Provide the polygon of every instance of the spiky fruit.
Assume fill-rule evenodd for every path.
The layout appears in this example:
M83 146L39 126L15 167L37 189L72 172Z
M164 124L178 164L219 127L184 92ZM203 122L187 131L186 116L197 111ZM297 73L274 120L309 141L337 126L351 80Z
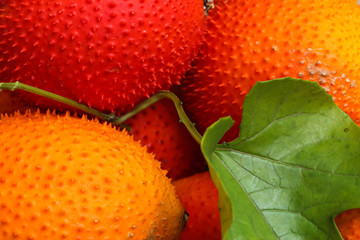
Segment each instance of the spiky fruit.
M217 189L211 179L209 171L197 174L192 176L178 180L174 182L175 187L181 201L189 215L188 221L184 231L181 236L181 240L197 240L201 239L214 240L221 240L221 229L220 216L218 208L218 194Z
M76 118L68 115L62 116L51 114L28 113L24 115L16 114L10 117L3 116L0 121L0 239L91 239L178 239L184 225L184 210L165 172L160 169L160 163L143 147L125 132L86 118Z
M174 180L189 176L195 173L201 172L206 170L206 162L200 150L199 144L193 139L184 125L179 122L179 118L174 105L171 100L163 99L146 109L124 123L129 124L132 129L130 134L133 135L135 140L140 140L141 144L147 147L148 151L155 154L155 158L161 162L161 167L168 171L168 176Z
M190 66L190 62L197 52L202 38L204 18L203 0L186 0L182 1L168 0L129 0L125 1L105 0L85 0L79 1L57 0L3 0L0 12L0 79L7 82L20 81L64 96L81 102L102 110L114 110L123 111L144 98L162 89L168 89L171 84L176 83ZM27 95L39 103L39 97ZM47 100L41 102L47 106L51 101Z
M210 10L204 44L191 72L183 82L183 97L184 105L202 132L220 117L231 115L237 121L232 130L227 133L225 140L231 140L238 136L242 105L245 96L256 82L288 76L319 82L333 97L337 105L359 124L360 120L360 94L359 90L360 68L360 36L357 29L360 24L360 7L355 0L326 0L322 1L308 0L292 0L284 1L270 0L266 1L248 0L215 0L215 10Z

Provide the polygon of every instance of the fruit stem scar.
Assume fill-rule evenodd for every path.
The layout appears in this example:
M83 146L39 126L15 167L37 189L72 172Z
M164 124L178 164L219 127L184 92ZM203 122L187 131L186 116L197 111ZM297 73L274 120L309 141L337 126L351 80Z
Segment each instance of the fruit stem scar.
M206 16L208 15L209 11L215 8L214 1L215 0L204 0L204 11Z
M131 110L123 115L117 117L115 114L106 114L73 100L67 98L44 90L16 81L11 83L0 82L0 89L15 91L16 90L21 90L25 91L54 100L75 108L109 122L114 125L119 126L125 128L130 132L130 127L123 123L127 120L146 108L160 100L166 98L171 100L174 104L180 119L194 139L200 144L202 137L196 129L194 124L190 120L186 114L182 106L182 103L179 99L174 93L167 91L160 91L136 106Z

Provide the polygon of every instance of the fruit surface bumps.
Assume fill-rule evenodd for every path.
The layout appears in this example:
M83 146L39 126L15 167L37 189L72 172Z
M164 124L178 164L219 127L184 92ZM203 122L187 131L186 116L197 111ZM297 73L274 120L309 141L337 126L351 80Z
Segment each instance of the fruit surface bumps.
M165 172L160 169L160 163L137 142L125 132L86 118L76 118L68 115L58 116L52 114L26 113L25 115L3 116L0 121L0 240L11 239L177 239L184 226L184 210Z
M333 98L336 104L349 115L355 122L360 123L360 94L359 89L360 70L360 36L359 32L360 20L360 7L355 0L288 0L284 1L270 0L266 1L248 0L216 0L214 9L209 12L204 44L197 59L195 60L194 67L182 83L184 95L182 101L191 118L202 131L221 117L231 115L236 122L233 128L226 136L227 141L238 137L243 101L245 96L256 82L285 77L301 78L318 82Z
M182 1L168 0L128 0L124 1L106 0L83 0L79 1L61 0L3 0L0 7L0 75L1 81L11 82L18 81L47 90L86 104L100 110L125 111L136 103L158 91L168 89L171 84L177 83L190 66L190 62L197 52L202 38L204 19L203 0L186 0ZM51 101L32 95L26 95L37 102L49 105Z
M211 240L221 240L221 229L220 216L218 208L218 194L216 186L212 181L209 172L198 173L192 176L175 181L174 183L177 193L189 216L185 229L181 236L181 240L198 240L202 239Z
M180 122L176 109L172 101L167 99L163 99L147 108L125 122L125 124L128 124L131 128L130 134L133 135L134 139L141 142L141 144L147 147L148 151L154 153L156 159L160 161L162 169L168 170L168 176L173 180L175 180L189 176L195 173L201 172L206 170L206 162L201 152L199 144L194 140L186 128L184 124Z

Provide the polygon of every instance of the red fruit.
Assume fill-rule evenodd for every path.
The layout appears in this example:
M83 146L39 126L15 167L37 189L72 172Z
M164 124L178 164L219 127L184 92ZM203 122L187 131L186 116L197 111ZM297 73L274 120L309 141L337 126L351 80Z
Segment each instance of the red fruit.
M360 239L360 209L351 209L343 212L336 216L334 220L344 240L356 240Z
M209 172L203 172L174 182L177 194L186 211L188 212L189 216L185 229L181 236L181 240L200 240L204 239L209 240L221 240L221 229L220 214L218 208L218 192L216 187L212 181Z
M174 180L189 176L195 173L201 172L206 170L206 162L200 150L200 146L192 137L184 125L185 124L179 122L179 118L174 105L171 100L164 99L149 107L127 121L125 123L131 126L132 130L129 134L133 134L134 140L140 140L141 144L147 147L148 151L154 153L156 159L160 161L162 169L168 170L168 176Z
M1 0L0 20L0 79L7 82L20 81L79 101L101 110L114 110L123 111L148 96L162 89L168 89L171 84L178 82L188 68L201 43L204 15L203 0L186 0L182 1L168 0L129 0L125 1L105 0L83 0L79 1L59 0ZM32 95L33 99L39 103L39 98ZM42 102L49 105L49 99Z
M25 114L26 110L31 110L35 111L35 109L30 106L26 105L23 101L21 101L15 92L10 91L6 90L0 90L0 114L12 114L17 111L18 111Z
M194 64L194 68L183 82L184 95L182 100L187 111L201 132L221 117L231 115L236 122L233 128L226 135L226 140L232 140L238 136L243 101L246 95L256 82L283 77L301 78L319 82L329 94L333 96L335 103L355 121L360 124L360 94L359 90L360 82L360 49L359 45L360 39L358 28L360 24L360 7L355 0L289 0L285 1L273 0L260 1L256 0L215 0L215 10L210 10L204 44L197 59Z

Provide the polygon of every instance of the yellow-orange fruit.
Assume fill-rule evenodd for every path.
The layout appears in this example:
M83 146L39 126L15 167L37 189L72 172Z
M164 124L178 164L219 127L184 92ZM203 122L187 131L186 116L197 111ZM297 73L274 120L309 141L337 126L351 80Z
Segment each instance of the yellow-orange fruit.
M146 149L124 132L93 120L72 117L68 115L60 116L53 114L27 113L23 116L17 113L12 116L1 116L0 125L0 239L120 239L177 239L184 227L184 210L165 172L160 169L160 165Z
M336 216L335 221L344 240L356 240L360 239L360 209L351 209L346 211L345 211L340 214Z
M218 191L210 176L209 172L199 173L189 177L178 180L174 182L175 187L181 201L189 215L189 217L184 231L181 236L181 240L221 240L221 229L220 214L218 208Z
M358 29L360 25L360 7L355 0L288 0L284 1L274 0L261 1L255 0L215 0L215 9L209 13L204 45L201 50L198 58L194 63L194 67L182 84L184 93L183 100L187 111L202 132L220 117L231 115L236 123L225 139L230 140L238 136L243 101L245 96L256 82L285 77L301 78L319 82L326 91L333 96L336 104L358 123L360 123L360 57L360 35Z

